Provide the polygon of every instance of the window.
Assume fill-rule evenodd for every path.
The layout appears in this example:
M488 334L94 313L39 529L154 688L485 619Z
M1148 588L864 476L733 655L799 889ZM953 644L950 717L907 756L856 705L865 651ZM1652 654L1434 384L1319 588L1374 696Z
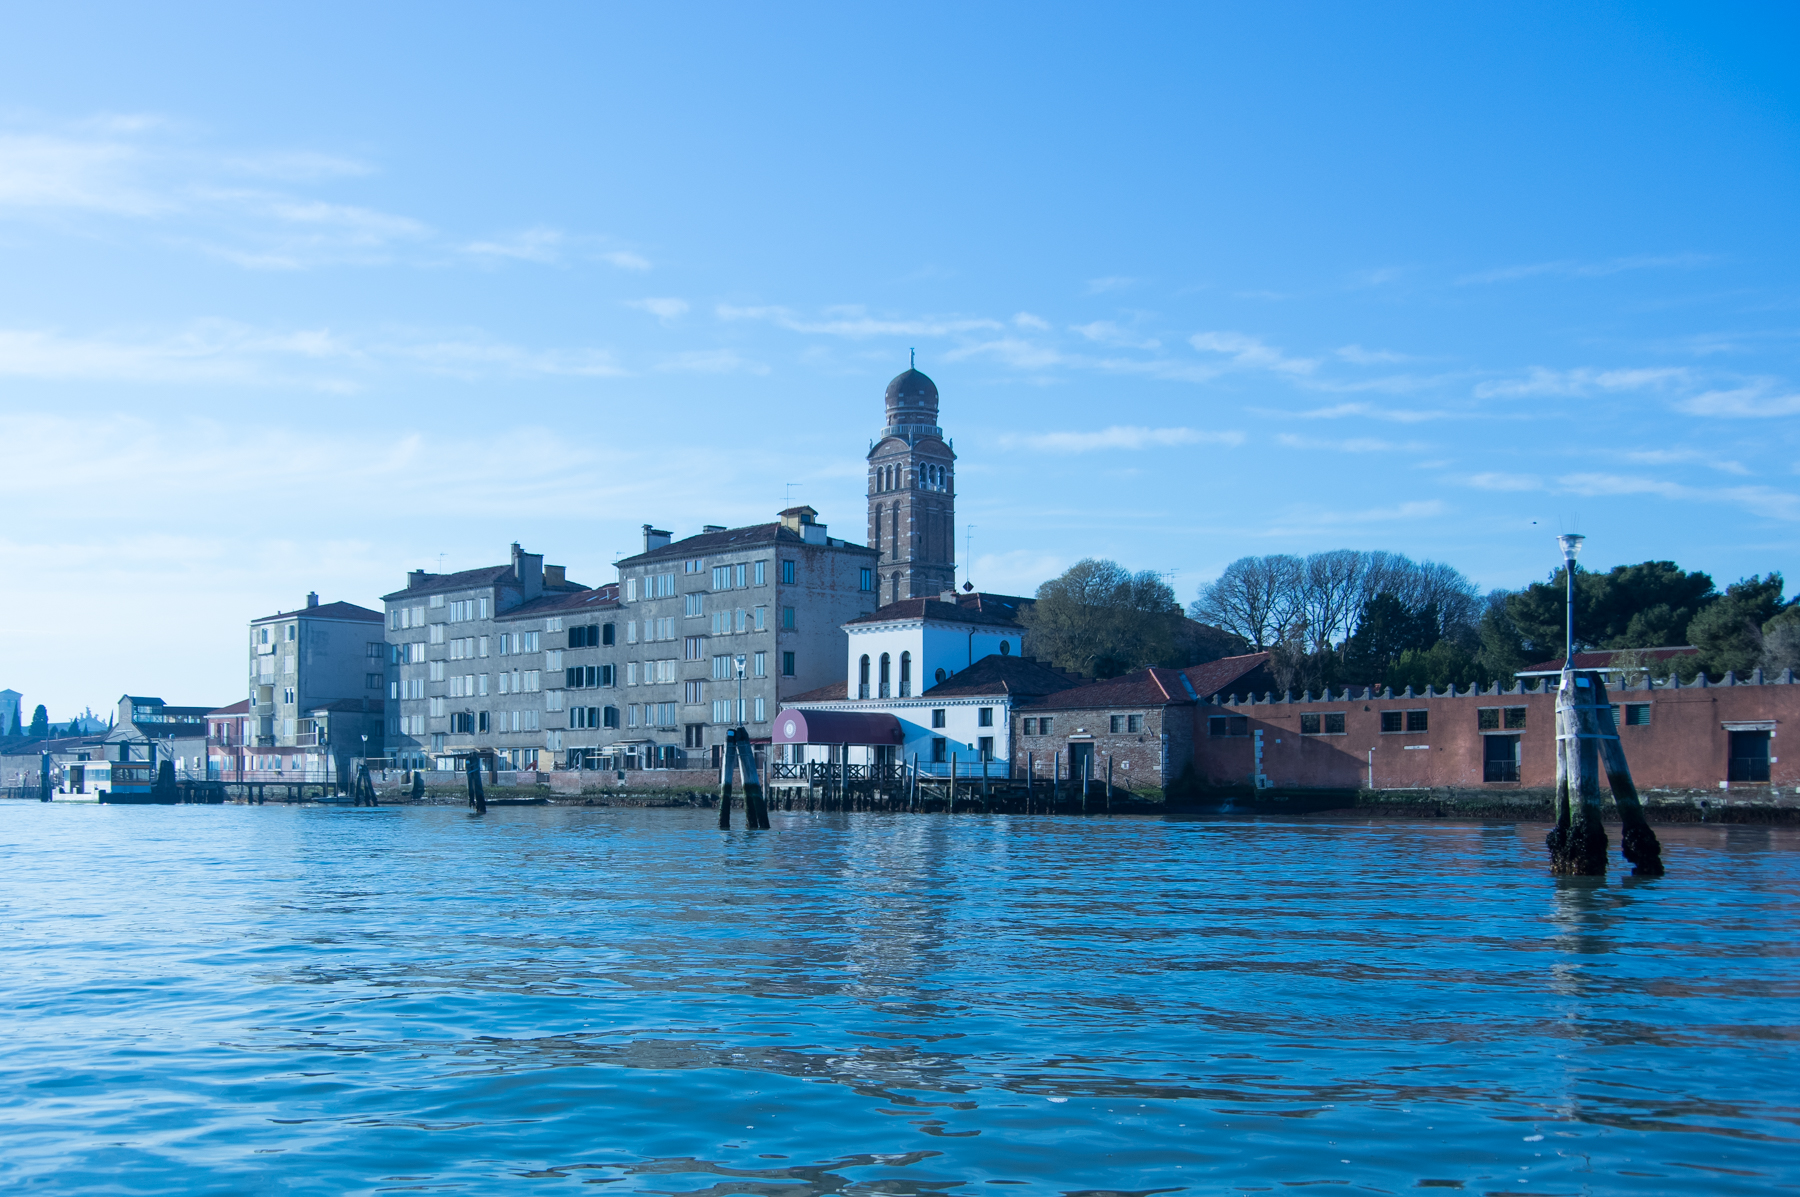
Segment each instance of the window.
M1478 730L1499 730L1500 724L1500 708L1479 708L1477 712Z
M428 641L432 644L443 644L445 641L444 624L440 623L432 623L428 629Z
M627 639L627 643L637 643L638 639L637 626L637 622L634 620L627 622L626 635Z
M610 646L614 645L616 641L615 630L615 624L611 623L607 623L601 626L601 638L600 643L606 646Z
M373 690L378 690L382 687L383 675L379 673L367 673L365 676L365 688Z
M635 728L639 725L639 708L637 704L630 704L627 708L627 726Z
M703 616L703 592L695 592L684 595L684 616L688 618L694 618Z
M765 567L767 562L759 560L754 563L753 570L754 584L758 586L766 584Z
M701 572L702 568L702 561L697 559L684 560L684 572L688 574L693 574Z
M791 560L781 560L781 582L785 585L794 585L796 578L796 562Z
M704 724L687 724L684 728L684 747L691 750L704 747Z
M795 663L795 653L792 651L784 651L782 654L782 670L783 676L791 677L796 676Z
M530 653L539 651L539 641L540 633L535 631L531 631L523 633L524 652Z
M450 732L456 734L472 734L474 730L474 715L469 712L456 712L451 715Z
M608 706L601 708L602 718L602 726L611 729L616 729L620 726L619 711L617 707Z
M1382 711L1380 715L1380 729L1382 733L1393 733L1402 732L1404 725L1404 713L1400 711Z
M712 659L712 675L715 680L727 680L733 678L732 660L729 655L715 655Z
M935 764L941 764L947 762L947 740L942 737L934 737L931 742L931 761Z
M978 738L978 750L980 758L983 762L992 761L994 754L994 738L990 736Z
M712 571L712 589L716 591L728 588L730 571L728 566L715 566Z
M1510 730L1523 730L1526 726L1527 707L1509 707L1504 709L1504 727Z
M979 727L990 727L994 726L992 707L980 707L977 712L978 717L977 721Z
M746 586L746 565L742 563L734 565L734 585L739 588Z
M689 705L698 705L703 701L702 694L702 682L698 680L689 680L684 683L684 702Z
M1651 708L1649 703L1635 703L1633 704L1625 704L1625 717L1624 722L1626 726L1649 726L1651 722Z
M685 659L695 661L702 660L703 637L691 636L685 639Z
M782 627L786 630L794 630L796 627L796 619L795 608L791 607L782 607Z
M1428 731L1428 710L1410 710L1406 713L1406 731L1411 733Z
M1208 719L1208 735L1217 737L1249 735L1248 718L1243 716L1215 716Z
M1035 734L1035 726L1036 722L1035 718L1023 718L1021 725L1021 734L1026 735L1031 735Z
M366 657L371 660L379 660L384 656L385 650L385 642L366 642Z
M490 728L489 713L485 711L478 713L477 720L477 724L478 732L484 734L489 732Z
M765 705L765 700L763 696L757 696L754 700L754 721L759 723L766 722Z
M911 657L910 652L902 652L900 662L899 691L899 697L909 697L911 693Z
M489 675L485 673L477 676L477 696L486 696L489 692Z
M445 663L441 661L428 662L428 669L429 679L434 682L440 682L445 680Z
M931 726L933 729L946 727L946 715L947 713L945 709L933 709L931 713Z
M429 713L431 717L435 718L444 716L446 709L446 700L442 697L434 697L429 700Z
M869 568L862 568L860 571L860 590L866 592L873 590L873 571Z
M554 671L563 669L562 658L563 654L561 650L546 650L544 666L549 670Z
M637 595L637 578L631 578L626 580L625 587L627 602L636 601ZM635 719L632 725L635 726Z
M889 654L883 653L880 659L879 697L885 699L891 697L890 679L891 659Z
M763 631L766 627L766 607L759 606L754 609L754 627L756 631Z
M1519 747L1520 737L1516 735L1493 735L1483 737L1483 752L1484 782L1517 782L1519 778Z
M556 711L564 709L564 692L560 690L553 690L546 693L545 698L545 710L550 711Z
M753 676L760 678L766 676L766 653L762 652L758 652L753 655Z
M865 654L860 657L858 681L858 699L865 699L870 698L871 658Z
M1345 734L1345 714L1341 712L1325 712L1323 713L1303 713L1300 718L1301 735L1338 735Z
M445 606L445 596L441 594L431 595L429 601L430 607L440 609Z
M1112 715L1109 721L1109 732L1112 734L1119 734L1123 732L1125 727L1125 717L1118 715ZM1306 716L1302 716L1303 722L1303 727Z

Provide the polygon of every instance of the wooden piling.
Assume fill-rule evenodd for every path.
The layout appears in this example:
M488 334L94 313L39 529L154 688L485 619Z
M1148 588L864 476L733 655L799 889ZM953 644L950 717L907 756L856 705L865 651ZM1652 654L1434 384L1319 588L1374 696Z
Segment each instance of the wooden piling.
M1027 755L1026 771L1025 813L1032 813L1034 785L1034 763L1033 756L1029 751Z
M480 757L471 754L466 761L466 773L469 795L469 805L477 814L485 814L487 807L481 773Z
M1603 876L1606 870L1607 840L1601 817L1602 813L1599 785L1599 740L1593 688L1594 676L1564 669L1555 707L1558 746L1557 823L1547 837L1553 873L1575 876Z
M950 753L950 768L948 790L947 813L953 814L956 791L958 754Z
M750 736L746 728L738 728L734 733L740 768L744 779L744 797L747 826L753 829L768 829L770 825Z
M736 731L732 730L727 732L727 740L722 757L718 825L719 830L730 830L734 779L738 765L736 749Z
M1113 758L1110 753L1107 758L1106 792L1105 811L1110 815L1113 790Z
M1059 750L1053 756L1053 772L1052 787L1050 793L1050 813L1055 813L1057 805L1058 793L1061 782L1061 765L1062 755Z
M1621 822L1621 852L1638 875L1661 876L1664 872L1659 841L1648 823L1621 744L1613 708L1609 700L1603 675L1595 673L1593 677L1593 708L1600 756Z
M918 807L918 754L914 753L912 757L912 766L909 773L908 798L909 810L916 814Z

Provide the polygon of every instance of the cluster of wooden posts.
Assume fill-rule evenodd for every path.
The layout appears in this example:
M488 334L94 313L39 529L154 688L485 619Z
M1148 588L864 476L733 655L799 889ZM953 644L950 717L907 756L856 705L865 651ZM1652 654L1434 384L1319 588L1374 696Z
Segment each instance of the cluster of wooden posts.
M1557 823L1547 837L1553 872L1565 876L1600 876L1606 873L1608 844L1603 822L1599 778L1602 760L1622 826L1621 852L1639 875L1658 876L1664 872L1659 841L1648 824L1620 742L1615 718L1602 673L1567 669L1562 673L1556 707L1557 753L1556 798Z
M939 775L921 770L916 754L909 764L892 763L858 766L847 764L850 744L834 746L831 762L771 763L766 791L769 801L788 810L850 811L1058 813L1110 813L1116 793L1111 757L1107 758L1104 781L1092 776L1091 764L1080 776L1064 774L1060 755L1053 758L1051 778L1037 779L1035 758L1028 753L1024 778L992 776L988 762L980 762L964 772L956 754L949 755L947 774ZM728 828L733 769L741 767L746 776L746 795L757 774L747 731L731 732L721 779L721 828ZM763 803L764 786L757 785L757 803ZM752 826L767 826L765 807L760 822Z

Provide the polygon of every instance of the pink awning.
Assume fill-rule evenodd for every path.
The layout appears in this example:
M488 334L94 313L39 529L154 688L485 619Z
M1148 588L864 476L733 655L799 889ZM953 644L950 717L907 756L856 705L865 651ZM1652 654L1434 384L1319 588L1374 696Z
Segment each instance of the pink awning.
M903 733L897 718L888 713L789 709L779 714L775 721L772 744L823 744L896 745L903 742Z

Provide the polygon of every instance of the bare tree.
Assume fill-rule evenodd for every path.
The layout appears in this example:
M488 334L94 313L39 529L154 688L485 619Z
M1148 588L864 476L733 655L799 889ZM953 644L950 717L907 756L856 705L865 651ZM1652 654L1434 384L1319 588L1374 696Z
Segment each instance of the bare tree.
M1229 564L1217 580L1204 585L1189 611L1193 619L1213 625L1240 636L1259 652L1277 643L1299 615L1300 583L1305 571L1302 560L1292 556L1274 555L1262 557L1247 556Z
M1340 549L1311 554L1305 559L1303 589L1299 597L1299 605L1304 614L1310 652L1318 652L1352 634L1361 602L1361 586L1368 554L1354 550Z

